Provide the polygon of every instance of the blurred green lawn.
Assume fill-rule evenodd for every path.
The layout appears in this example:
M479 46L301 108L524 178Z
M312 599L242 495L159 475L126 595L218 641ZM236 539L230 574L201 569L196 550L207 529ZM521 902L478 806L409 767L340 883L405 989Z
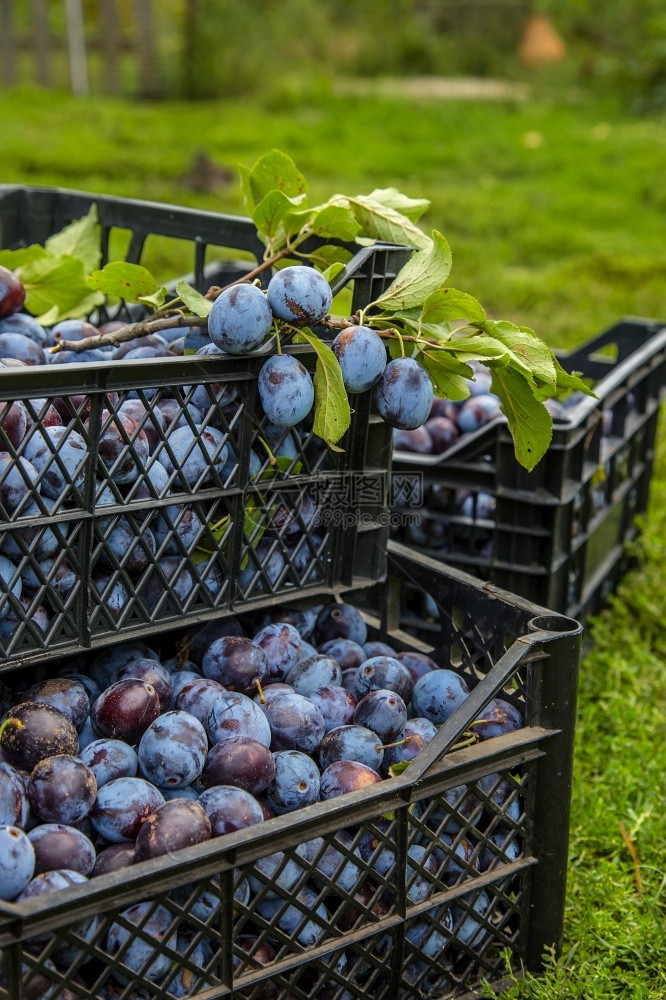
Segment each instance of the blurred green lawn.
M268 103L140 104L26 93L0 94L0 182L57 185L238 213L243 211L235 170L275 145L291 155L308 178L315 198L395 185L409 195L433 200L426 224L442 230L454 252L453 284L476 295L493 315L528 324L555 346L570 347L626 314L666 318L666 119L624 117L614 106L576 96L516 104L406 101L335 97L329 92L285 88ZM663 444L642 550L643 562L593 628L594 647L582 666L568 905L563 957L541 981L526 980L512 988L511 997L535 1000L662 1000L666 994L664 773L666 758L663 722L666 699L666 513L663 505L666 457ZM196 194L182 180L198 150L232 175L209 194ZM642 893L636 888L634 867L619 830L620 822L634 839L641 867Z

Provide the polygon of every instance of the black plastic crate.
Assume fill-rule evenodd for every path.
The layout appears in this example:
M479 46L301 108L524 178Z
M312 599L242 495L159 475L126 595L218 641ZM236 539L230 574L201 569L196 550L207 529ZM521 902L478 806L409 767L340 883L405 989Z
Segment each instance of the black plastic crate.
M90 1000L186 996L208 1000L235 995L281 999L319 995L329 1000L371 995L378 1000L426 995L450 997L466 994L486 979L499 989L506 971L502 951L508 949L516 966L539 971L547 948L559 946L563 923L576 692L581 633L579 624L496 589L490 593L477 580L390 544L388 583L346 595L365 611L371 634L401 649L431 650L440 664L458 670L473 691L419 757L400 776L153 861L146 862L38 900L0 904L0 997L54 999L63 989ZM430 646L399 630L401 588L426 587L441 608L441 628ZM525 727L502 737L455 749L470 724L497 695L511 701L524 715ZM278 849L301 871L288 890L260 870L258 862ZM113 924L127 930L126 947L142 940L147 949L139 963L108 943ZM316 870L321 851L334 844L342 853L332 878ZM130 907L145 902L144 923L132 923ZM146 920L154 914L165 921L160 937ZM312 855L297 847L320 836L322 841ZM248 952L239 940L244 933L258 938ZM346 864L355 865L351 881L341 885ZM352 837L345 847L335 837L343 829ZM353 849L363 841L369 847L361 857ZM424 848L419 857L406 853L414 845ZM422 892L411 893L416 878L422 879Z
M466 435L442 456L425 456L396 452L393 457L394 496L408 496L407 503L394 506L394 535L416 550L465 569L522 596L582 620L599 610L628 567L627 544L638 536L636 516L646 512L652 472L661 390L666 378L666 327L661 322L627 317L571 353L557 356L564 367L593 381L598 400L586 396L561 418L554 418L552 442L542 460L530 474L517 463L505 419L501 417L472 434ZM426 602L420 612L425 618L434 617Z
M62 365L0 370L0 451L6 454L0 477L0 553L5 561L0 564L0 669L152 632L158 627L216 617L246 606L270 604L306 589L348 587L361 580L378 580L385 571L386 473L390 459L389 430L369 412L369 401L360 400L339 454L329 450L307 429L269 435L257 403L257 376L270 344L245 358L200 357ZM56 189L0 187L0 248L40 242L97 204L103 265L117 229L128 239L126 259L138 263L153 238L171 237L190 247L194 283L202 290L212 281L234 280L252 265L219 259L221 253L262 255L263 248L249 219ZM369 303L394 277L412 251L383 244L358 250L335 285L352 287L352 310ZM374 484L374 498L362 523L347 524L348 484L354 476ZM121 407L131 398L146 406L134 425L121 418ZM315 359L309 345L288 346L312 371ZM199 431L187 406L195 401L206 415ZM158 463L167 468L168 483L150 481ZM270 451L281 457L280 474L271 476ZM173 411L168 426L159 414L167 399ZM53 417L52 403L62 426L57 432L46 429ZM36 463L39 454L37 480L23 459ZM130 315L122 303L111 317ZM199 471L184 464L201 458ZM15 425L23 419L28 429L20 434ZM176 448L178 432L188 440Z

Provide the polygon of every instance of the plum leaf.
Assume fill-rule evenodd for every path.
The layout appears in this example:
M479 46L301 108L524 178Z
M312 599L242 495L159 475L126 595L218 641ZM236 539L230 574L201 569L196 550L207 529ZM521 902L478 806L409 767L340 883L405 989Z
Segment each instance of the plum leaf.
M213 303L202 295L184 280L180 280L176 286L176 292L182 301L192 313L202 318L206 318L209 314L212 308Z
M447 279L451 269L452 259L449 244L443 235L434 229L432 240L428 248L419 251L412 255L391 284L373 304L380 307L383 311L398 310L407 310L418 306L422 308L424 303L432 293L439 289Z
M300 333L313 348L317 356L317 361L314 378L315 402L313 432L320 437L335 450L341 450L334 447L349 427L351 420L351 413L339 363L330 347L324 343L307 329L301 329Z
M159 287L157 282L148 270L139 265L123 261L113 261L106 264L103 269L94 271L88 276L87 281L89 288L99 291L108 296L130 302L137 303L144 297L155 294Z
M549 411L534 395L531 385L521 373L509 367L492 369L492 391L500 400L501 408L508 421L508 426L514 442L515 455L519 463L529 471L533 469L548 449L552 436L552 420Z
M93 203L87 215L76 220L46 240L45 245L46 251L52 254L72 256L82 260L84 267L85 275L99 267L101 257L100 238L100 230L98 219L97 206Z

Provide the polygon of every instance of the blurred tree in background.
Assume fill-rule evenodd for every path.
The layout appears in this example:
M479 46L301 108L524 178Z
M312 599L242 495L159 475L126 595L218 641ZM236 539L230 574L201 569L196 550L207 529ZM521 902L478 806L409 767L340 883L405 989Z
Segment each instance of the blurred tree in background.
M666 0L493 0L200 0L0 0L0 81L7 86L33 84L68 89L72 78L68 33L74 9L82 14L87 78L91 92L196 100L293 92L338 78L414 76L482 76L532 80L535 70L520 59L526 25L533 15L545 16L562 39L567 55L555 72L537 73L536 79L603 88L638 108L666 106Z

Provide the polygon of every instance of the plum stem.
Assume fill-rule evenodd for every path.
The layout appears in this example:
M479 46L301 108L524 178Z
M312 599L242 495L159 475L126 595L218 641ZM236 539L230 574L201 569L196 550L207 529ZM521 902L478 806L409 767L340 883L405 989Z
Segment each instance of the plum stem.
M14 725L19 729L24 729L25 727L23 723L20 720L13 717L9 717L3 721L0 725L0 738L4 731L9 725L10 723Z
M399 741L378 745L378 749L386 750L387 749L396 747L401 746L408 742L409 736Z
M266 699L264 693L259 677L255 677L251 683L257 688L259 694L260 702L265 705Z
M274 455L269 445L266 440L262 437L258 435L258 440L263 446L266 450L269 458L269 463L273 466L277 464L277 460Z

